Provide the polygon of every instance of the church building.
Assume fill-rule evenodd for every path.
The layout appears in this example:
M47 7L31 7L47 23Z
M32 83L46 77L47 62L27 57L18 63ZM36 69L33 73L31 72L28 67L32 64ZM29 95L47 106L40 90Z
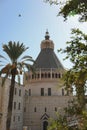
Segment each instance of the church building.
M57 116L56 115L57 112L61 114L63 114L63 108L67 106L68 101L72 95L67 95L67 92L66 92L62 83L61 79L65 71L66 71L60 61L56 55L54 51L54 44L52 40L50 40L49 32L47 31L46 30L45 39L41 41L41 50L34 63L33 66L35 69L35 73L30 72L26 72L27 78L25 76L24 79L25 91L24 102L24 106L23 121L23 125L26 130L47 130L47 126L49 125L49 119L51 118L56 119Z
M47 31L46 30L45 39L41 41L41 48L40 52L37 57L33 65L33 68L35 68L35 72L34 73L30 72L32 71L26 72L26 76L24 75L23 81L23 85L21 85L19 86L17 82L15 84L14 95L12 113L11 122L11 126L10 130L47 130L47 128L50 124L49 119L51 118L56 119L57 117L56 113L58 112L58 113L62 114L64 113L64 109L68 104L68 102L71 98L72 100L72 94L68 92L68 94L66 91L64 87L61 79L66 70L65 69L56 55L54 51L54 44L52 40L50 40L49 32ZM1 83L2 81L0 76L0 130L6 130L6 126L7 112L8 105L9 93L10 79L7 79L5 83L3 88L2 89Z

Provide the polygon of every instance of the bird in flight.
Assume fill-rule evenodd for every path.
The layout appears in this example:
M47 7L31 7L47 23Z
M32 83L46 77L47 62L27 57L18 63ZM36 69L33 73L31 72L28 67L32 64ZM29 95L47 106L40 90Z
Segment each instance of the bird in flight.
M18 17L21 17L21 14L19 14Z

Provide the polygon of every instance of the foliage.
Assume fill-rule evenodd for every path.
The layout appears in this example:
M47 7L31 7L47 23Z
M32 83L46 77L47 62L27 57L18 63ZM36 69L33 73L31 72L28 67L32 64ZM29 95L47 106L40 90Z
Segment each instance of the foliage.
M81 121L80 119L79 125L79 129L82 130L87 130L87 111L83 111Z
M76 100L75 99L71 101L70 101L68 105L68 107L64 108L66 117L67 117L68 126L67 127L71 130L71 129L69 125L69 124L73 124L71 126L73 126L73 127L71 128L75 130L75 128L78 128L78 130L87 130L87 112L86 108L83 112L82 110L82 113L78 113L80 112L80 109ZM75 126L74 127L73 125L74 125L75 122ZM74 120L74 123L73 122Z
M66 21L68 17L68 16L72 16L79 15L79 21L82 22L86 22L87 20L87 1L85 0L63 0L65 1L57 0L45 0L45 2L49 2L51 5L54 4L61 6L60 7L60 12L59 10L58 15L62 15L63 16Z
M51 4L49 5L56 4L57 5L58 4L58 0L42 0L47 3L48 2Z
M66 53L67 57L66 55L65 59L68 59L68 57L73 64L73 67L69 70L68 70L64 76L64 80L66 88L67 89L71 88L73 85L76 89L76 93L79 104L82 110L84 108L85 104L85 95L87 84L87 35L83 33L78 29L72 29L71 35L72 34L73 36L71 37L71 41L67 42L67 47L64 49L57 50L60 52L65 53Z
M67 117L71 117L69 116L73 117L71 116L76 116L80 115L81 111L80 113L80 106L78 104L78 100L77 102L76 98L73 99L69 101L68 102L68 106L64 108L65 113Z
M65 129L63 130L68 130L67 123L67 121L66 117L63 116L57 113L57 119L55 120L51 118L49 120L50 125L48 126L48 130L62 130Z
M21 45L18 41L17 43L15 42L10 41L10 42L7 43L9 44L4 44L3 47L3 51L7 54L8 58L8 59L5 57L1 55L0 56L1 61L0 62L4 63L3 62L3 60L9 61L8 60L9 58L10 62L9 62L1 69L0 74L2 76L4 74L2 85L2 87L4 83L6 78L8 78L8 76L11 76L11 85L9 87L9 97L8 104L7 117L6 126L6 130L10 130L11 120L12 112L13 98L14 94L15 82L15 76L18 75L19 81L20 83L20 77L19 79L20 74L24 73L25 69L25 67L29 70L33 67L28 63L27 62L33 61L32 57L27 55L28 56L24 56L20 59L19 59L24 52L28 49L28 47L26 48L23 44L22 42Z
M87 21L87 1L85 0L67 0L63 6L62 8L61 6L61 9L59 13L59 15L63 15L63 16L65 19L66 20L68 16L80 15L79 16L79 20L80 22L84 22Z
M57 115L57 119L53 119L51 118L49 119L49 123L48 130L87 130L87 112L86 110L82 111L82 114L79 113L80 108L79 107L76 99L72 99L74 100L70 100L68 103L68 107L67 105L65 109L64 107L65 114L63 115L62 115L58 113L56 113Z
M9 41L8 44L4 44L3 46L3 50L7 55L9 57L5 57L2 55L0 55L0 59L1 59L0 63L4 63L0 65L3 67L0 72L0 75L3 75L4 73L4 77L2 83L2 87L3 85L3 84L6 78L12 74L12 70L16 69L15 75L18 75L18 81L20 84L20 75L24 73L25 72L25 68L27 68L27 70L31 70L29 69L33 70L32 65L29 64L29 62L34 62L34 61L31 56L27 56L29 55L25 56L21 57L21 56L28 48L29 47L24 48L26 47L22 44L24 43L20 44L18 41L17 43L15 42ZM7 64L4 64L5 63Z

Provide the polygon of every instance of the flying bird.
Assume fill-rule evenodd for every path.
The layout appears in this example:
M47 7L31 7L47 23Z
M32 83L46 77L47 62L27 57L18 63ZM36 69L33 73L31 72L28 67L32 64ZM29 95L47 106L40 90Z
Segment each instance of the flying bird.
M19 14L18 17L21 17L21 14Z

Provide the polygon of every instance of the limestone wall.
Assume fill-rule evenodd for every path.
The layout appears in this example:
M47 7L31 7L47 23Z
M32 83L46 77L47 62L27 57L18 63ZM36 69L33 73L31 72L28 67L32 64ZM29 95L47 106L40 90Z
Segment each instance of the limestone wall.
M23 124L24 122L23 126L27 126L28 130L43 130L43 122L46 120L48 123L49 118L53 118L56 119L56 112L60 112L58 113L63 114L63 110L65 106L66 107L68 103L68 100L72 99L72 96L66 96L66 92L65 91L63 96L62 93L62 89L65 88L60 86L60 81L56 80L57 81L51 81L47 80L49 81L44 80L46 81L32 82L28 84L27 83L25 87L25 91L24 108L24 119ZM41 88L45 89L44 90L44 94L45 95L41 96ZM51 95L48 95L48 88L52 89L51 90ZM31 90L31 94L29 96L29 90Z
M73 97L67 96L30 96L32 97L27 97L25 103L25 107L26 109L24 113L24 126L27 126L28 128L28 130L30 129L33 130L41 130L43 125L42 124L44 120L47 120L48 122L49 118L53 118L56 119L57 115L56 117L56 112L61 113L59 114L63 114L64 110L63 112L64 107L66 107L68 103L68 99L69 100Z
M56 80L57 81L45 81L47 80L44 81L34 82L26 84L25 87L28 93L29 93L29 88L31 91L31 95L34 96L40 96L41 94L41 88L44 88L44 95L47 96L48 94L48 88L51 88L51 95L56 95L54 96L59 95L59 96L62 95L62 88L65 88L62 86L61 88L61 84L60 81ZM64 91L64 95L66 95L67 94L65 90Z
M15 85L16 93L14 91L14 97L13 106L12 115L11 126L11 130L22 130L23 124L23 99L24 93L23 86L20 86L16 83ZM6 130L6 126L7 112L8 103L9 95L9 91L10 81L8 78L5 82L4 87L3 85L3 89L0 84L0 89L1 90L0 93L0 109L2 112L1 124L1 128L0 130ZM14 102L16 102L16 107L14 110ZM20 109L18 109L19 104L20 102ZM22 91L20 92L21 94L19 97L19 91ZM1 78L0 81L1 83Z

